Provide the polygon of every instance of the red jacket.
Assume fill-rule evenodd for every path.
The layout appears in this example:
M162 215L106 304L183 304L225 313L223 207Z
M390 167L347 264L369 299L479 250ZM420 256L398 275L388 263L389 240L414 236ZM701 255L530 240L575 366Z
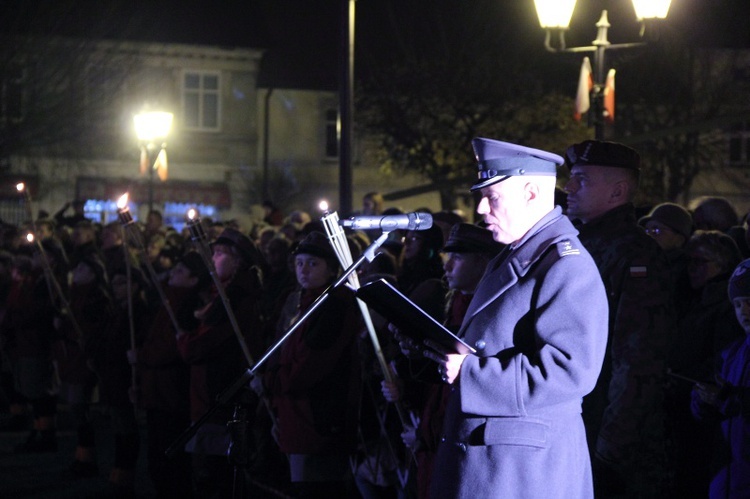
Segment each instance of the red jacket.
M166 309L162 304L155 317L143 343L137 350L140 395L139 404L143 409L157 409L174 413L184 413L186 418L189 410L189 379L190 368L181 357L177 347L176 330ZM197 289L169 288L165 289L165 294L176 317L190 316L200 305Z
M216 396L226 389L249 368L222 301L217 292L212 302L200 313L201 321L196 329L177 338L177 348L184 361L190 365L190 414L193 421L199 419L215 402ZM238 272L227 287L226 292L241 332L249 348L254 361L261 353L255 345L262 345L262 318L260 313L261 277L256 269ZM227 407L217 411L211 421L223 424L231 414L232 407Z
M362 328L361 315L353 294L349 289L340 287L333 290L328 298L282 346L277 364L270 367L265 379L278 417L279 445L282 452L305 454L332 453L347 453L356 449L357 403L359 397L361 371L357 351L357 338ZM304 313L323 290L303 291L300 301L300 314Z
M113 309L112 300L103 288L95 283L71 286L70 307L73 317L80 329L81 336L70 321L65 322L61 331L61 337L54 345L55 356L57 360L59 373L61 380L71 383L81 383L91 382L95 375L91 367L92 351L95 345L100 344L107 328L112 323Z

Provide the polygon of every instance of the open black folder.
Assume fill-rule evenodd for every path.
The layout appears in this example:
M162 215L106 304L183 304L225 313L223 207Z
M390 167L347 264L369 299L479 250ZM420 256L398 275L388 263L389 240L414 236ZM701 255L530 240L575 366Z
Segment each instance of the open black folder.
M401 333L419 342L428 339L444 347L450 352L462 354L476 353L475 349L466 343L430 316L385 280L381 279L364 285L357 290L356 295L375 311L399 328Z

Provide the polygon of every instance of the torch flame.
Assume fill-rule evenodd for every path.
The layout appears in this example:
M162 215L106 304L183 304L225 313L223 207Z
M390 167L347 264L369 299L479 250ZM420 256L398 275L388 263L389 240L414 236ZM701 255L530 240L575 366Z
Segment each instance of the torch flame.
M118 208L118 209L122 210L126 208L128 204L129 196L127 192L121 196L118 200L116 204Z
M187 218L192 221L197 217L197 210L196 210L193 208L192 208L188 210L187 214Z
M16 185L17 192L23 192L25 188L25 184L22 182L21 182Z
M33 243L34 239L34 235L32 233L28 233L26 236L26 238L29 243Z
M324 200L321 200L319 204L319 209L322 211L328 211L329 207L328 202Z

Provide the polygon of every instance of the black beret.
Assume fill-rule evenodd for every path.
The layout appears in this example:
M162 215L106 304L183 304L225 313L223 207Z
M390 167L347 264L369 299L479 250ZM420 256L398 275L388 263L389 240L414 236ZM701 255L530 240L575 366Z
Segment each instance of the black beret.
M469 223L459 223L452 226L448 239L443 249L444 252L463 253L481 253L494 254L500 251L504 246L493 239L491 231Z
M625 168L640 171L640 156L635 150L623 144L612 142L592 140L587 140L580 143L570 146L565 153L565 163L570 170L574 166L580 165L583 166L588 165Z

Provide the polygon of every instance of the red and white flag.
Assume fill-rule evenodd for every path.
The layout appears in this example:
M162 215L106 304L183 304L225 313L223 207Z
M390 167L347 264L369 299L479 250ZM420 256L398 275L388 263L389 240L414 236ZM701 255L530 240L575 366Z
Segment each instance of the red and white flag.
M584 57L580 72L578 87L575 101L574 118L578 121L580 121L582 116L590 109L590 93L593 86L593 81L591 64L588 57Z
M604 91L604 106L603 115L606 122L612 124L615 119L615 69L610 69L607 76Z
M148 171L150 164L148 152L146 146L141 146L140 165L140 175L144 177Z
M166 181L168 174L168 167L166 149L162 148L158 154L155 163L153 167L155 169L158 176L161 181Z

